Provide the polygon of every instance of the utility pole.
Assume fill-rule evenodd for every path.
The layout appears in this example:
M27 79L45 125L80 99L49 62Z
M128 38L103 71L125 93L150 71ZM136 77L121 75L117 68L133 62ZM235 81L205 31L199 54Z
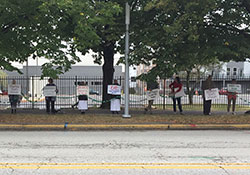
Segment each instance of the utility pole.
M127 2L125 12L126 12L125 21L126 26L125 43L125 112L123 116L125 118L129 118L132 116L130 115L129 114L129 65L128 61L129 53L129 32L130 16L130 7Z

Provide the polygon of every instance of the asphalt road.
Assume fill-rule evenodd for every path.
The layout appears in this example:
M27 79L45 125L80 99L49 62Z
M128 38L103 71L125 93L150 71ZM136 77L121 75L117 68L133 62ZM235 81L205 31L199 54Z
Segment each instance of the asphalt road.
M69 175L86 174L103 175L122 174L140 174L151 175L155 174L188 175L209 175L213 174L224 175L250 175L250 131L130 131L123 131L55 132L8 132L2 131L0 134L0 174L27 175L60 175L65 174Z

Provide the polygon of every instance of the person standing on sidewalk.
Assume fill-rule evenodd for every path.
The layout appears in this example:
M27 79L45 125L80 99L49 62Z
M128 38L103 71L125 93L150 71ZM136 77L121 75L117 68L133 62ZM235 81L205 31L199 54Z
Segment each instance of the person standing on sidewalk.
M17 95L11 94L9 95L9 99L11 106L11 112L12 114L17 112L16 111L16 110L18 102L20 97L19 96L21 95ZM12 81L12 85L16 85L16 81L14 78Z
M111 95L110 108L110 112L111 110L112 114L119 114L120 110L121 100L121 95ZM117 80L115 78L113 85L115 85L120 86Z
M183 86L181 82L179 77L175 77L174 82L172 82L169 86L169 87L171 90L172 97L173 101L173 110L175 114L176 112L176 101L177 101L180 114L183 114L182 106L181 102L181 98L184 94Z
M211 106L212 100L206 100L205 91L206 90L212 90L210 89L214 88L214 84L212 80L212 75L209 75L207 79L202 83L203 97L203 114L206 115L211 115Z
M230 113L231 104L232 102L232 114L235 115L236 114L235 111L235 107L236 103L237 93L235 92L227 92L228 101L227 112ZM232 79L231 85L232 84L236 84L236 82L237 84L236 79Z
M147 91L149 91L149 92L159 88L159 86L156 80L156 78L149 78L147 82ZM146 111L144 112L146 115L147 111L150 111L150 114L152 114L152 107L154 100L152 99L153 100L148 100L148 105L144 110Z
M78 94L78 93L77 91L78 97L78 101L74 104L71 106L74 110L74 107L77 106L77 107L81 112L81 114L85 114L85 110L86 112L88 109L88 95L86 94ZM87 87L87 82L86 84L83 80L82 82L78 82L77 86L77 90L80 87Z
M55 106L56 96L47 96L45 97L46 103L46 111L49 115L50 111L53 115L54 114L56 113ZM55 86L56 88L56 93L58 93L58 91L57 86L53 83L53 79L51 78L48 79L48 84L45 86Z

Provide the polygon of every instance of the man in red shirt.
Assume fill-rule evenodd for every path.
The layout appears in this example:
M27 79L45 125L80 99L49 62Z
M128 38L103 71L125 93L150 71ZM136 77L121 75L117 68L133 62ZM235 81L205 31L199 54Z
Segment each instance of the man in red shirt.
M171 92L173 95L172 100L173 98L173 109L176 114L176 100L178 103L178 107L181 115L182 114L183 114L182 106L181 101L182 94L180 94L183 90L183 86L181 82L179 77L176 77L174 81L175 82L172 82L169 86L170 90L171 88Z

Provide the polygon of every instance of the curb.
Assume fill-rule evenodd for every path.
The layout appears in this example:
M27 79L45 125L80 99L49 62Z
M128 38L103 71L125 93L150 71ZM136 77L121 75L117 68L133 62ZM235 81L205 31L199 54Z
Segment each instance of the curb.
M42 131L55 130L75 131L88 130L250 130L250 124L111 124L107 125L101 124L77 124L79 125L64 123L66 124L54 125L42 125L36 124L38 125L24 124L0 124L0 130L44 130Z

